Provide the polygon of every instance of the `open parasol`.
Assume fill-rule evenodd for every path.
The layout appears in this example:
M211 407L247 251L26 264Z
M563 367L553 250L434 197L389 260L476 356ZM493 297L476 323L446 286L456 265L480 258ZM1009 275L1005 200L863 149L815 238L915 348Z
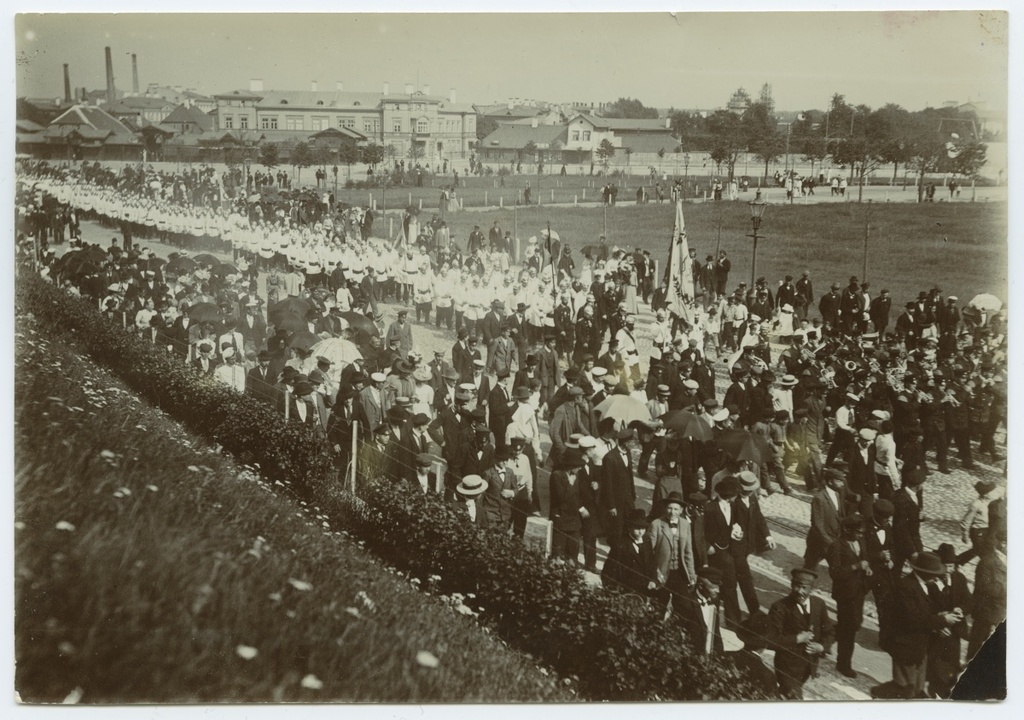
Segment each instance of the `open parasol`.
M340 338L330 338L316 343L311 349L311 354L324 357L331 361L334 367L343 367L362 357L362 355L356 345L350 341Z
M746 430L736 429L729 429L722 432L717 439L716 443L723 453L737 461L750 461L760 465L770 457L770 451L766 440L761 436Z
M188 308L187 313L188 317L195 322L204 323L218 323L222 318L222 314L220 309L217 305L207 302L200 302Z
M1002 301L994 295L985 293L974 296L969 303L969 305L983 311L992 313L997 312L1002 308Z
M628 395L615 394L608 397L593 409L603 417L610 417L622 422L622 424L627 426L634 422L638 421L649 424L653 421L646 404L635 398Z
M664 414L660 418L665 429L673 431L677 436L704 442L713 439L713 434L711 428L707 422L695 414L685 410L674 410Z
M296 332L289 338L288 345L293 348L305 350L309 350L320 341L320 338L307 330L301 330Z

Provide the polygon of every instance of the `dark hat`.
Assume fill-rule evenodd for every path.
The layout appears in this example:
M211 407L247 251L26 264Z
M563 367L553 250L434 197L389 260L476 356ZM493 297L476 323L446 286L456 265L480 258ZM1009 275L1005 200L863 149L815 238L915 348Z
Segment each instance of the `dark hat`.
M313 384L307 380L296 381L294 392L295 396L302 396L307 395L313 392L314 388Z
M511 459L515 457L516 453L512 450L510 446L506 445L496 450L495 457L497 461L503 461Z
M434 460L433 456L427 453L418 453L415 458L415 462L417 467L428 467L432 464Z
M625 523L628 528L646 528L648 525L646 514L642 509L634 509L626 516Z
M337 394L337 400L343 401L352 398L356 395L356 391L354 387L349 386L345 386L340 388Z
M791 576L793 580L816 580L818 576L815 571L801 567L792 569Z
M991 480L982 480L974 483L974 488L979 495L986 495L997 487L997 484Z
M387 434L391 428L389 423L383 422L378 425L374 430L374 434L380 435Z
M570 450L564 454L559 463L557 469L564 471L577 470L585 465L583 453L578 450Z
M903 485L907 487L917 487L923 484L926 479L926 473L924 469L918 468L905 473L903 479Z
M863 519L859 513L854 513L842 519L841 526L845 529L859 529L863 528Z
M945 565L939 556L934 553L928 552L922 552L917 555L916 559L910 560L909 564L913 570L922 574L931 575L944 575L946 571Z
M873 504L872 509L873 515L876 520L883 518L888 518L893 516L894 510L894 506L891 501L884 499L878 499Z
M718 482L714 488L717 494L724 499L729 499L738 495L740 490L740 482L735 476L727 476Z
M329 359L321 355L316 358L318 364L332 365L332 361Z
M538 358L533 354L528 354L526 358L526 366L536 366L539 362Z
M627 428L619 431L616 436L616 439L621 442L631 440L634 435L633 431Z
M511 375L509 368L503 368L497 371L496 375L499 380L507 378Z
M282 372L282 377L286 379L293 378L299 375L298 371L294 367L290 366L286 366Z
M531 395L530 389L524 386L520 386L513 391L513 399L520 401L525 401L529 399Z
M261 350L257 356L257 361L262 362L268 361L272 358L268 350Z
M954 546L949 543L941 543L937 549L936 554L943 563L948 565L957 562L957 555Z
M412 417L412 421L413 425L418 427L421 426L426 425L430 422L430 418L424 413L417 413Z
M456 401L467 402L471 400L473 396L471 392L462 389L458 389L455 393L454 397Z
M723 572L717 568L706 566L698 569L696 572L699 579L703 579L714 585L721 585L723 578Z
M845 481L846 478L843 472L834 468L827 468L822 471L823 480L836 480Z
M687 498L687 503L693 505L703 505L708 501L708 497L703 493L698 491L690 494Z
M662 507L666 507L671 504L676 504L682 507L685 505L684 499L680 493L676 491L672 491L661 501Z

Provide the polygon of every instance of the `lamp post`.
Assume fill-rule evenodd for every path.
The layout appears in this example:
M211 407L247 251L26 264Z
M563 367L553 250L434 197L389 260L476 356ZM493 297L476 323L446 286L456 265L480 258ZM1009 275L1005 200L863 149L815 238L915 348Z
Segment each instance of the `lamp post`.
M757 254L757 245L758 239L765 237L758 234L763 214L767 206L767 202L762 200L760 188L756 193L755 199L749 202L752 224L752 232L746 236L753 238L751 279L750 286L752 289L755 285Z

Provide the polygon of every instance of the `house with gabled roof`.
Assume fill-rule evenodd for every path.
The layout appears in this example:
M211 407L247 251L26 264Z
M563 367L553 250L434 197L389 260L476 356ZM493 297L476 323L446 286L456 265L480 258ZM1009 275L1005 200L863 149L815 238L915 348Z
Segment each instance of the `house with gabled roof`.
M102 108L80 104L76 104L54 119L40 134L45 140L45 146L39 149L46 157L72 160L93 159L141 160L143 146L133 131L123 123Z

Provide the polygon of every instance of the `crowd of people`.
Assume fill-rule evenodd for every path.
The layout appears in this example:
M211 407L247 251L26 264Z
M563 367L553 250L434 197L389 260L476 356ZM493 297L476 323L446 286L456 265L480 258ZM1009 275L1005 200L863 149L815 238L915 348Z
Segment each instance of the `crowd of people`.
M368 212L266 218L239 204L223 210L182 206L69 174L36 173L19 177L18 230L26 253L40 232L37 215L41 206L108 223L180 213L178 250L164 259L124 235L106 247L83 247L80 232L70 237L77 263L43 251L37 269L73 294L89 297L104 314L211 377L278 409L289 422L308 424L327 439L342 470L355 462L360 480L402 483L412 492L437 493L469 522L521 537L544 506L553 527L551 555L595 573L615 592L633 593L683 620L703 652L722 653L721 627L735 629L746 644L735 660L755 667L764 648L775 650L774 669L764 676L782 698L797 698L834 640L839 672L855 678L852 653L869 593L878 609L881 647L893 656L893 692L902 697L948 697L960 667L962 639L974 653L1005 611L1005 499L995 481L982 480L964 521L961 554L950 544L928 550L921 537L923 495L931 468L950 473L950 444L967 471L979 454L1002 461L994 437L1006 420L1006 311L962 305L936 287L909 302L890 328L891 301L856 278L816 299L809 276L730 287L727 253L688 262L696 291L685 318L668 310L668 278L655 290L650 254L595 244L576 257L567 245L542 232L528 243L522 264L512 258L512 239L496 220L486 236L477 225L462 246L439 217L424 221L410 208L395 239L375 237ZM762 611L747 558L776 547L759 502L774 491L792 495L794 476L811 494L811 519L803 565L793 570L791 594ZM416 337L427 323L454 333L451 349L424 352ZM813 589L824 559L838 610L835 622ZM231 249L233 263L195 253L197 241L212 234ZM973 596L957 566L980 558ZM316 351L332 341L357 349L343 359ZM656 319L638 330L639 305L649 299ZM639 501L638 478L654 483L653 502ZM397 319L385 326L379 304L398 303ZM599 570L598 539L611 549ZM201 233L183 218L206 220Z

